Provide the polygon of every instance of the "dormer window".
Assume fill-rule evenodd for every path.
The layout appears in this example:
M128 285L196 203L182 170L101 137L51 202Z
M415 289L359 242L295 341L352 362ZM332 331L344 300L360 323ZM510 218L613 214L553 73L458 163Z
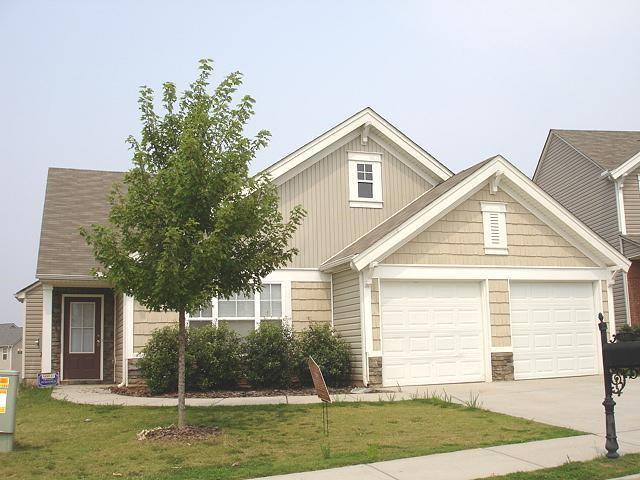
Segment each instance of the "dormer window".
M382 208L383 204L382 197L382 180L381 175L382 159L382 155L377 153L361 152L348 152L349 170L349 198L350 206L358 208Z

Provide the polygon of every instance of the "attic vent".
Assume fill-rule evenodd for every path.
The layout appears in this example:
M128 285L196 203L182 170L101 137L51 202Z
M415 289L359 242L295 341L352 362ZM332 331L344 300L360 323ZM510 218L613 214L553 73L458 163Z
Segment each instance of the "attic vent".
M495 203L481 202L481 209L483 216L485 254L496 255L508 255L507 243L506 222L506 205L502 203Z

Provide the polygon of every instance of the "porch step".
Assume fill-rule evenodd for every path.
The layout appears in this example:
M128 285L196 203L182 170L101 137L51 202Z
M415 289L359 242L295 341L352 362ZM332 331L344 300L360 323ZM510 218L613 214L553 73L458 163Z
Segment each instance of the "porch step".
M60 383L62 385L101 385L110 386L115 384L113 382L97 380L83 380L70 379L66 380L61 380Z

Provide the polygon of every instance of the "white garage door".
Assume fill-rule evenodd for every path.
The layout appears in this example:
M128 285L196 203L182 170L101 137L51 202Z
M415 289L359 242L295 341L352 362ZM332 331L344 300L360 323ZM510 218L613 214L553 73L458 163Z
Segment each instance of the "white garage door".
M512 282L510 286L511 300L511 328L514 357L514 374L516 379L525 379L588 375L597 373L597 342L593 292L592 284L587 282L577 283L520 283Z
M469 282L383 281L381 288L383 371L383 382L384 386L431 384L480 381L484 380L482 317L480 284Z

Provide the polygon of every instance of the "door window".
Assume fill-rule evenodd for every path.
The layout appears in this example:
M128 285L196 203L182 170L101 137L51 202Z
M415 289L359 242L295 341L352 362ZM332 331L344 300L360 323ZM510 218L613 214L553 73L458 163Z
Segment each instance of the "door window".
M70 353L94 353L95 339L95 303L91 302L71 302L70 305Z

